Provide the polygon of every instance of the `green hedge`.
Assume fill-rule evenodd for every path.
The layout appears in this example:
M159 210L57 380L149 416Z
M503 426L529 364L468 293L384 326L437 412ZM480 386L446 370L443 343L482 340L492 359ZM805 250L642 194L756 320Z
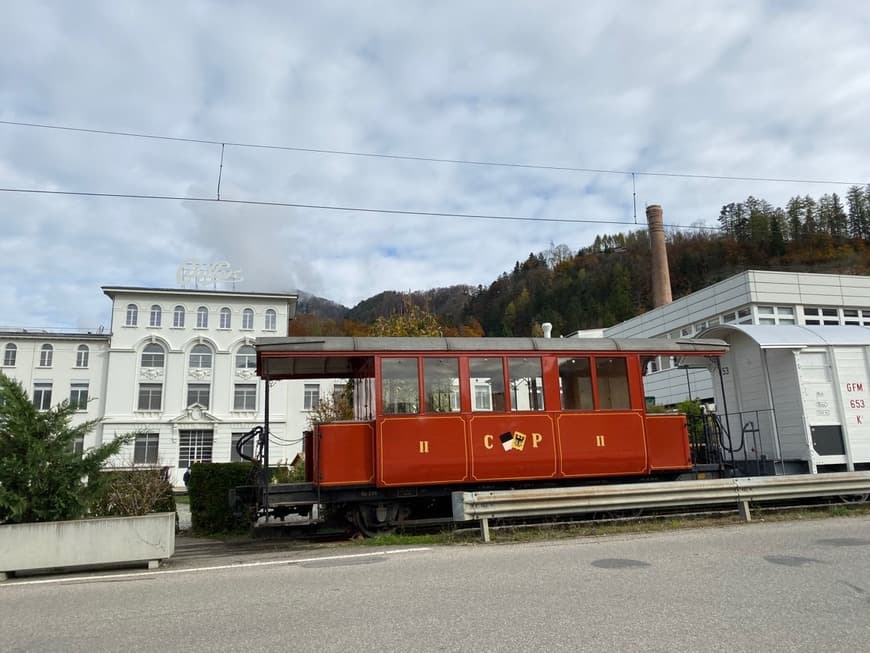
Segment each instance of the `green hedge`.
M215 534L247 530L251 524L245 515L236 515L230 505L229 498L230 491L239 486L249 486L255 483L256 466L249 462L235 462L233 463L194 463L191 468L191 473L188 485L192 526L195 532L207 534Z

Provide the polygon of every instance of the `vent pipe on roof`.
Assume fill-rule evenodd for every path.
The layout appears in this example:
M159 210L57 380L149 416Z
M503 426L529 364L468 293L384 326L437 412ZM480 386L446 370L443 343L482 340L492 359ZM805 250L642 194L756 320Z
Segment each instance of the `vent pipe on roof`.
M552 324L548 322L544 322L541 326L543 333L543 338L551 338L552 328Z
M663 221L663 214L661 205L649 205L646 209L652 254L652 283L654 308L672 303L672 298Z

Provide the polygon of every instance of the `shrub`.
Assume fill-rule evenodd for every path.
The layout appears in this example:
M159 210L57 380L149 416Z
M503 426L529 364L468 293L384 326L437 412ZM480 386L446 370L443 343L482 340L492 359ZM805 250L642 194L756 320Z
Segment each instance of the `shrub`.
M176 512L176 507L172 487L165 468L151 467L134 468L128 469L115 469L102 472L105 482L105 491L93 506L91 511L94 516L132 516L160 512Z
M103 492L105 479L99 473L105 461L117 452L133 436L125 435L80 454L75 451L75 445L97 425L96 419L72 427L71 422L77 407L65 401L46 411L38 410L28 397L21 383L0 372L0 523L7 521L13 523L69 520L82 518Z
M235 513L229 499L231 490L241 486L252 486L255 482L256 465L249 462L237 462L233 463L194 463L191 467L191 473L188 486L193 531L212 534L243 531L250 527L249 515Z

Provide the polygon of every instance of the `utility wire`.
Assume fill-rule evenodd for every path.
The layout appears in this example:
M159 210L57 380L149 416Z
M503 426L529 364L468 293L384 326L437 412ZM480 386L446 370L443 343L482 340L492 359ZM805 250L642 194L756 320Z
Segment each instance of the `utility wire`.
M433 217L445 217L469 219L560 223L585 223L635 226L631 219L621 220L541 217L455 213L450 212L422 211L299 203L275 201L234 199L207 197L159 195L147 194L112 193L56 190L25 188L0 187L0 192L10 193L31 194L144 200L182 201L294 208L318 210ZM698 225L681 225L665 224L666 227L683 229L720 230L722 227Z
M620 170L491 161L443 158L434 157L313 148L268 144L263 144L168 136L135 132L85 128L48 124L17 121L0 120L0 124L15 126L146 139L248 148L277 150L346 156L467 165L500 167L629 176L641 176L731 181L862 186L868 182L854 182L839 180L829 180L700 174L669 172Z

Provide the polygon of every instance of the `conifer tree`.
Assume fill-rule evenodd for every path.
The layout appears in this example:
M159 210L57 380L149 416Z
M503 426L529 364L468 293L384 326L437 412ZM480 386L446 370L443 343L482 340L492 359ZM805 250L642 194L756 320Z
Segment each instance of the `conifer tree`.
M71 422L77 406L66 401L46 411L38 410L28 397L21 383L0 372L0 522L20 523L77 519L85 515L93 502L97 500L104 488L99 472L106 460L117 452L132 436L122 436L108 443L80 454L74 451L74 444L96 426L96 420L73 426Z

